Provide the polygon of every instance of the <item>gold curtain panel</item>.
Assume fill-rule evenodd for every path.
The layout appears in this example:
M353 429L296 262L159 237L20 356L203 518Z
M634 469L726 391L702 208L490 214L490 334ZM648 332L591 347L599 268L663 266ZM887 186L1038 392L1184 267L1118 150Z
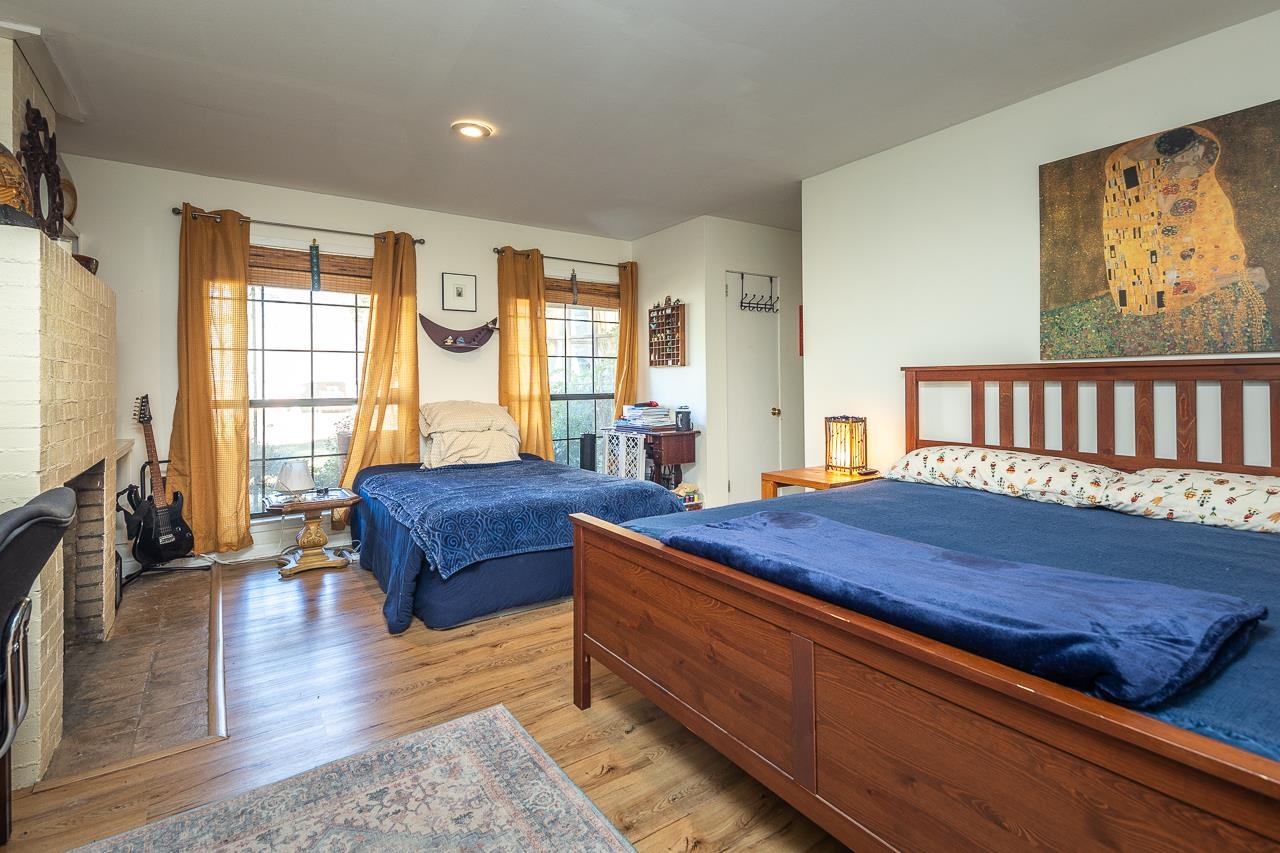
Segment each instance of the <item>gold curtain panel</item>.
M522 452L534 453L549 461L555 459L552 439L545 315L546 290L542 254L537 250L519 252L506 245L498 255L499 403L506 407L519 428Z
M250 229L237 211L219 211L221 218L191 216L200 210L184 204L180 240L178 327L178 390L170 442L168 488L185 493L197 552L235 551L253 543L249 530L248 448L247 289Z
M371 465L416 462L421 458L417 425L418 403L417 316L416 301L417 281L415 240L410 234L385 232L384 239L375 241L375 255L372 261L371 302L365 359L351 441L341 479L343 487L351 488L358 471ZM335 510L341 521L346 512Z

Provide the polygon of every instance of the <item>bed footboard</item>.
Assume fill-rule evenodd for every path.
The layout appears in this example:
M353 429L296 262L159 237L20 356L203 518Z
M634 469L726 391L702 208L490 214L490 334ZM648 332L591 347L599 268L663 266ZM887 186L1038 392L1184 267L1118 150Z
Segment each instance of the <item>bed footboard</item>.
M580 709L590 707L590 664L596 659L844 843L857 849L1272 849L1280 840L1280 764L1132 712L664 546L644 536L587 516L574 516L574 702Z

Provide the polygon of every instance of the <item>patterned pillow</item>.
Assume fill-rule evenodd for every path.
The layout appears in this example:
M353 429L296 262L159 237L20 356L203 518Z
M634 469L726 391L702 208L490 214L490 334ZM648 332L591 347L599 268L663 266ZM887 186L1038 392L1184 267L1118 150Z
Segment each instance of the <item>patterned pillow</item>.
M1015 451L956 445L919 448L900 458L885 474L890 479L970 488L1074 507L1102 505L1107 485L1121 473L1111 468L1066 458Z
M1280 533L1280 477L1264 476L1194 469L1153 469L1122 475L1112 483L1107 492L1105 503L1106 507L1125 513L1156 518L1271 533Z

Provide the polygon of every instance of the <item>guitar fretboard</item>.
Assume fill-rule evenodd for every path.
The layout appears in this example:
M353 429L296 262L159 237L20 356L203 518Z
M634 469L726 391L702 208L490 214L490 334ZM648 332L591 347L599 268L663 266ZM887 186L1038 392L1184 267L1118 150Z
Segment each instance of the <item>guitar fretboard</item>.
M157 509L168 508L168 501L164 482L161 474L151 421L142 424L148 457L148 467L153 503ZM167 513L163 513L164 521L167 527L168 520Z

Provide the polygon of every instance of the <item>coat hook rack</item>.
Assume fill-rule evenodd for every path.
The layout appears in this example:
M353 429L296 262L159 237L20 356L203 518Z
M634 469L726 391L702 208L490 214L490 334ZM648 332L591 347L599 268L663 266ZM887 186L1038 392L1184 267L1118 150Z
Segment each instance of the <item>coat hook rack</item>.
M767 278L769 282L769 293L748 293L745 282L746 273L738 273L740 278L740 301L739 306L741 310L771 313L778 313L780 297L775 292L777 277L772 275L757 275L756 278Z

